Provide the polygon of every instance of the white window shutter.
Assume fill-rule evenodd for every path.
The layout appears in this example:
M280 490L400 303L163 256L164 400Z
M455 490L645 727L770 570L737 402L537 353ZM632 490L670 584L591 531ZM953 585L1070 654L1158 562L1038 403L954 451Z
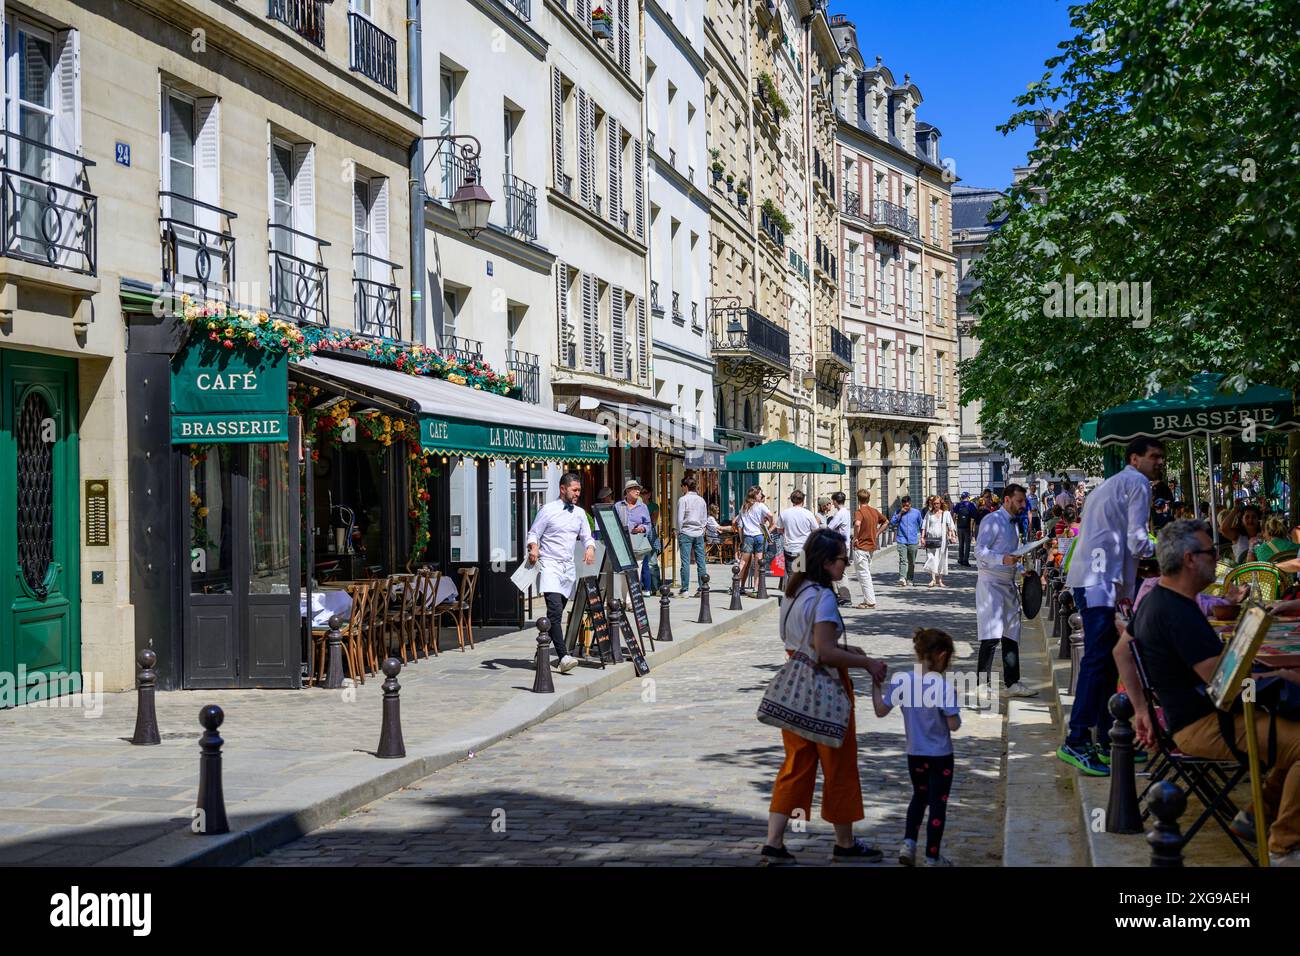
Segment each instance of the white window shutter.
M316 236L314 149L313 144L298 144L293 147L293 169L296 178L293 185L294 229L309 236ZM318 256L317 244L309 238L295 235L296 256L314 263Z
M586 30L590 30L592 9L591 0L575 0L575 4L576 16Z
M583 361L583 367L589 370L597 370L598 301L596 284L594 277L584 272L582 278Z
M648 321L645 301L643 297L636 296L636 312L637 338L636 359L638 367L638 383L642 385L649 385L649 351L650 345Z
M58 99L54 121L54 144L58 148L78 155L82 155L81 123L79 33L75 29L57 33L58 59L56 67L56 91ZM58 256L62 264L79 268L89 266L89 257L77 251L83 248L88 221L81 216L83 205L79 197L69 193L59 193L56 202L66 207L59 214L63 225ZM55 182L61 185L86 188L85 167L74 160L57 156L53 172ZM0 3L0 22L3 22L3 7Z
M622 199L621 193L622 183L622 164L621 129L618 120L611 116L607 118L608 176L608 207L607 218L621 229Z
M197 100L197 137L195 153L195 199L211 205L220 205L220 102L217 98L205 97ZM223 226L217 213L202 207L195 206L196 224L203 228L220 231Z
M389 182L387 177L376 177L371 180L370 239L370 254L386 261L389 257ZM377 269L381 274L375 277L388 284L393 281L389 266L371 261L372 269Z
M625 323L626 307L624 289L614 285L611 289L611 332L612 374L619 378L629 378L627 339Z
M576 356L571 356L570 350L573 342L573 331L569 319L569 270L566 262L556 259L556 305L558 325L558 333L559 361L562 366L573 367L576 363Z
M558 68L553 66L551 70L552 78L552 136L554 188L562 191L564 170L564 135L565 131L562 77Z
M591 207L594 202L594 159L592 155L593 141L591 134L592 105L590 99L581 88L577 92L578 114L578 150L579 200L584 206Z
M637 138L633 143L634 179L634 226L636 237L645 242L644 176L642 143Z
M621 69L625 74L631 76L631 44L630 29L629 0L617 0L618 63Z

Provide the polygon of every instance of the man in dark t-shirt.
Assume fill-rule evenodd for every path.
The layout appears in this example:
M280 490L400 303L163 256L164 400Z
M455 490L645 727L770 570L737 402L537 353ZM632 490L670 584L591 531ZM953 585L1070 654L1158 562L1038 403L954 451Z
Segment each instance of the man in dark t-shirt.
M1222 760L1235 759L1220 730L1220 716L1206 692L1222 651L1222 643L1198 608L1195 596L1215 579L1215 550L1207 522L1185 519L1169 523L1159 534L1156 553L1161 573L1159 584L1143 599L1129 628L1122 633L1113 653L1124 685L1135 707L1134 731L1147 747L1155 743L1145 698L1129 644L1136 640L1149 683L1163 709L1165 721L1178 749L1189 755ZM1267 841L1273 866L1300 866L1300 722L1278 717L1276 725L1277 758L1263 785L1265 816L1271 823ZM1237 711L1232 717L1237 751L1247 751L1244 716ZM1269 715L1258 715L1255 728L1259 741L1268 739ZM1297 681L1295 671L1280 671L1267 675Z

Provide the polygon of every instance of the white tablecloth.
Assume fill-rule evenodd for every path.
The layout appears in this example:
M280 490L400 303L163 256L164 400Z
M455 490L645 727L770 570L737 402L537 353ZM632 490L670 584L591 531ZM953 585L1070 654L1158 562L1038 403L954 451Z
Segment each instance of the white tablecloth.
M347 623L350 617L352 601L350 596L345 590L317 590L312 592L312 627L328 627L330 616L337 615L340 619L340 623ZM306 597L305 593L300 596L300 613L303 618L307 617Z
M436 604L443 604L458 599L458 588L456 582L444 575L439 581ZM418 580L416 585L420 587L426 608L429 606L427 590L427 584L422 580Z

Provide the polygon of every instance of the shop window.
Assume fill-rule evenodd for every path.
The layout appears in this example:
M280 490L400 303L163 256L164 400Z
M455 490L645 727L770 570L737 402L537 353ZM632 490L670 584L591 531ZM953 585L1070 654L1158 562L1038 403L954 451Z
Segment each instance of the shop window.
M190 479L189 488L191 591L197 594L226 594L232 591L233 558L231 478L235 446L224 443L204 446L190 445Z
M479 552L478 533L478 463L473 458L449 462L450 511L448 533L450 544L450 559L452 563L477 561Z
M249 506L248 510L250 554L249 593L288 593L289 587L291 532L288 466L289 468L288 443L256 443L249 445ZM296 534L292 545L297 546Z

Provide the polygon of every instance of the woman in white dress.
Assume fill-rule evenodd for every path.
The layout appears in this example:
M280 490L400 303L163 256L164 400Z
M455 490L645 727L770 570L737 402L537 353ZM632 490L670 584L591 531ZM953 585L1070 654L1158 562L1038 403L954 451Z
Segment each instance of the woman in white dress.
M947 587L943 579L947 572L948 564L948 548L950 543L955 543L956 537L955 523L949 511L944 510L942 497L935 495L928 500L928 507L923 526L923 543L926 547L926 556L923 568L932 574L929 586ZM937 547L928 546L937 539Z

